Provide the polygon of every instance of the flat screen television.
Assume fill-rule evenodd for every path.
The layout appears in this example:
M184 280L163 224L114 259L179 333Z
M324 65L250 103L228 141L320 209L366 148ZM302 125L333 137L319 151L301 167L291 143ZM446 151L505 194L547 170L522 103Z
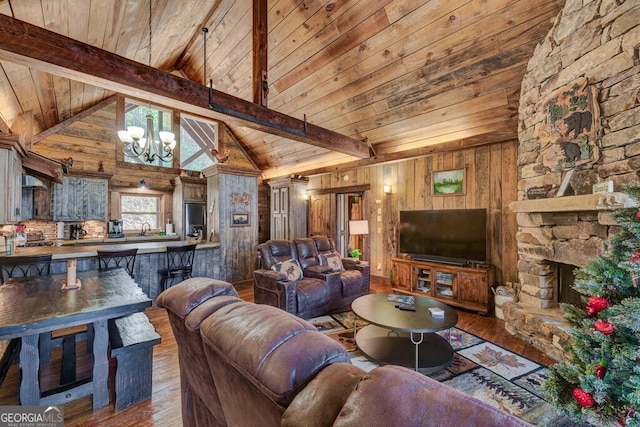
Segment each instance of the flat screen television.
M484 263L488 262L487 249L487 216L486 209L449 209L447 210L412 210L400 211L399 243L401 253L410 254L414 259L448 263L462 265L473 263Z

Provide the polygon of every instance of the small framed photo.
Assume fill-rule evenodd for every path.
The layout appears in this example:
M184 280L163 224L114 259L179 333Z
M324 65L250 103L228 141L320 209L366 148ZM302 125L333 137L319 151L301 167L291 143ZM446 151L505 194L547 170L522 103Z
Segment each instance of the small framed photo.
M245 212L232 212L231 215L231 226L249 226L250 224L249 217L249 213Z
M434 196L461 195L465 194L465 168L452 170L438 171L433 171L432 182L433 182L432 193Z

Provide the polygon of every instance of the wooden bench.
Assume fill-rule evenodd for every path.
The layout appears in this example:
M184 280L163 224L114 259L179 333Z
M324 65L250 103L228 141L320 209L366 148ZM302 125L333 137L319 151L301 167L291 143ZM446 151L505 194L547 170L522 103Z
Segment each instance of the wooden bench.
M109 321L109 334L111 350L111 357L116 358L115 389L115 411L121 410L131 405L150 398L152 394L152 380L153 346L160 343L161 338L145 314L141 312Z

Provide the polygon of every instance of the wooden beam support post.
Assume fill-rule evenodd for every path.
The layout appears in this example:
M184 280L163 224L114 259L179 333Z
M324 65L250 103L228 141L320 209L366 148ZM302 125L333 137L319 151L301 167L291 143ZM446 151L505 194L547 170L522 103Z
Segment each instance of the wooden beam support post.
M254 103L267 107L267 99L269 90L267 77L268 63L268 28L267 17L268 13L267 0L253 0L253 77L252 81L253 85L253 89Z
M369 149L365 143L250 102L170 74L106 51L5 15L0 14L0 60L6 60L28 67L134 97L215 120L224 121L360 158L369 158Z

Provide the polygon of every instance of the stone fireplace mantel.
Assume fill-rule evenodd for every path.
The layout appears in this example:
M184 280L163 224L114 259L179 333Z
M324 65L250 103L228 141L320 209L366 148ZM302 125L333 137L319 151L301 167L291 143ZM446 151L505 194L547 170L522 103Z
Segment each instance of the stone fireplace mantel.
M580 195L551 198L524 200L513 202L509 206L512 211L516 213L532 213L555 212L576 212L612 210L619 207L629 207L629 199L625 193L613 192L614 193Z
M560 295L566 283L560 279L563 265L582 267L606 249L606 242L617 225L611 213L615 208L635 206L626 193L612 192L600 194L590 194L514 201L509 206L511 211L517 214L518 231L516 237L519 257L518 272L520 292L518 302L506 303L502 306L506 330L530 342L556 360L564 358L563 348L571 342L568 326L559 307Z

